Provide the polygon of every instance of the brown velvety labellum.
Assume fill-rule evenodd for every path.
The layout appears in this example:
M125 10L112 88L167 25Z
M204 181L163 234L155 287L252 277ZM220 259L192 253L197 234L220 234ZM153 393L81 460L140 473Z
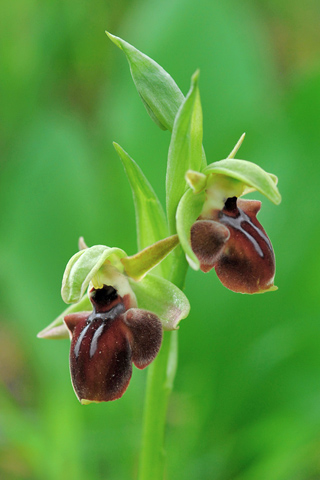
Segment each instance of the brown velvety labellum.
M126 309L130 301L130 295L125 295L122 299L113 287L105 285L102 289L94 289L90 292L92 303L94 308L93 312L81 312L67 315L64 320L72 336L70 355L70 368L73 386L80 401L84 400L96 402L115 400L121 397L128 386L132 373L132 362L140 368L145 368L155 357L160 349L162 338L162 325L158 317L151 312L136 308Z
M191 245L193 250L200 262L200 269L206 273L212 269L217 261L225 244L230 236L229 230L223 225L215 221L209 220L198 220L192 225L191 232Z
M131 350L126 329L119 317L113 320L104 320L99 319L88 321L81 321L74 329L70 353L70 368L73 385L78 398L97 402L114 400L121 397L125 391L128 385L132 374L131 355Z
M162 340L162 331L163 331L161 322L158 317L151 312L136 308L133 308L128 310L124 316L124 322L129 328L133 337L131 342L132 348L132 360L138 368L143 369L153 361L157 354L160 348Z
M233 197L226 200L224 207L221 211L215 209L205 218L200 216L191 229L191 245L193 250L200 262L201 271L207 272L214 267L219 278L223 285L233 291L241 293L256 293L270 289L273 285L275 270L275 258L271 243L266 233L256 216L260 209L262 202L251 200L244 200Z
M227 200L225 207L220 213L218 220L230 230L230 237L215 267L218 276L222 283L228 288L234 291L242 293L256 293L260 291L267 290L273 286L273 282L275 271L275 259L273 249L270 241L264 229L257 219L256 214L259 210L260 206L260 202L245 200L237 200L235 197Z

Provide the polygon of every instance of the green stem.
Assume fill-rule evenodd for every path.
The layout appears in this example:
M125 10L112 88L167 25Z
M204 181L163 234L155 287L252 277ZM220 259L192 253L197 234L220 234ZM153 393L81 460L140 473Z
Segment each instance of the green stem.
M139 480L163 480L164 460L164 438L168 400L172 389L176 366L177 358L177 331L172 332L165 332L160 352L155 360L150 366L148 372L147 387L145 405L143 436L140 464Z
M142 438L142 447L140 461L139 476L139 480L163 480L164 476L165 457L164 444L165 430L168 402L170 394L172 390L177 366L178 331L164 332L161 349L157 357L149 367L148 374ZM183 288L187 269L187 264L183 253L180 247L175 252L170 280L180 288Z

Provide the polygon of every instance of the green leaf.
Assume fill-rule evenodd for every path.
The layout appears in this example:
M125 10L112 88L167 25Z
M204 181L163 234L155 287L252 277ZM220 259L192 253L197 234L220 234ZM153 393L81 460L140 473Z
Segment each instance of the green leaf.
M172 330L176 329L180 320L188 316L190 309L190 305L187 298L180 289L170 282L156 275L149 274L140 281L141 282L130 281L130 284L136 295L138 303L138 307L144 309L154 312L161 320L165 330Z
M128 60L132 77L138 92L152 120L163 130L172 130L175 117L184 98L182 93L170 75L159 65L153 60L122 39L106 32L111 41L121 49L125 54Z
M149 271L161 262L179 243L179 239L177 235L173 235L157 242L134 255L126 257L121 260L124 266L127 275L137 281L141 280L147 273Z
M78 252L70 259L65 270L62 283L61 295L65 303L76 303L84 295L85 291L93 277L97 274L102 265L107 261L117 268L121 271L123 268L120 259L128 255L123 250L116 248L112 248L101 245L97 245Z
M259 166L249 161L229 158L213 163L204 169L203 173L207 174L221 174L235 179L242 182L245 186L250 187L251 191L256 190L264 195L275 204L279 204L281 201L281 196L276 185L276 177L266 172ZM245 192L249 192L247 188Z
M130 156L123 150L121 146L114 142L114 146L121 160L128 178L132 191L136 215L137 241L139 250L143 249L168 236L168 231L165 214L156 194L140 168ZM162 263L159 267L164 274L167 267Z
M192 77L190 89L186 98L180 108L175 120L169 149L166 182L167 214L170 233L175 233L176 229L175 224L175 217L178 204L187 187L185 176L187 171L190 169L197 171L201 169L202 157L202 138L203 134L202 123L202 110L198 85L199 71L196 71Z
M87 294L84 295L84 296L78 303L71 305L66 309L51 323L47 327L37 334L37 338L54 339L69 338L68 330L65 326L65 335L61 336L63 332L62 330L57 330L64 326L63 318L68 314L83 311L92 311L92 305Z
M196 194L189 188L183 196L179 204L177 211L177 223L176 221L177 231L181 246L185 253L189 264L194 270L198 270L200 266L199 262L191 247L191 241L190 239L191 235L190 231L193 224L197 219L201 213L205 198L205 194L204 192Z

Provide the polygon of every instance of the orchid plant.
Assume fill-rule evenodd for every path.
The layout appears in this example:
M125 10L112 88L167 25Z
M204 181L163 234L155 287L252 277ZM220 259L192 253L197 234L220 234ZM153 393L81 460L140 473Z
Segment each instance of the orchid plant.
M260 293L274 290L275 258L270 240L256 217L262 202L240 198L248 192L258 191L277 205L281 200L275 175L267 173L254 163L235 158L243 140L242 136L227 158L207 165L206 157L202 142L203 130L198 71L192 76L190 90L185 97L169 74L154 61L120 38L107 33L112 42L124 52L128 61L135 86L151 119L163 130L169 130L171 134L167 165L166 188L166 214L151 186L138 165L118 144L113 143L129 179L135 205L138 248L138 253L130 257L120 248L97 245L88 247L82 237L79 241L79 250L67 263L62 282L62 299L70 306L39 334L40 338L71 338L70 369L73 388L81 404L119 399L127 389L132 373L132 364L141 369L149 365L139 476L140 480L162 480L164 472L163 444L168 399L173 386L177 363L177 331L180 320L186 318L190 309L189 302L183 291L188 266L206 273L214 268L222 284L236 293Z

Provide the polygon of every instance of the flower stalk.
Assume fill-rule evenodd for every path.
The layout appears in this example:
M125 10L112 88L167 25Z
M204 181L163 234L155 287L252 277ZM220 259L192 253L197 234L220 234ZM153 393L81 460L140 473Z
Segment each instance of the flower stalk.
M163 480L165 468L165 430L169 400L173 387L178 361L178 331L164 332L162 344L159 354L150 366L148 370L144 412L142 438L142 444L140 456L139 471L138 480ZM188 266L181 248L175 251L175 258L171 274L171 280L178 288L183 288Z
M166 421L169 398L173 387L173 383L176 371L177 362L178 334L177 330L172 332L165 332L162 343L162 347L156 359L150 366L148 372L143 423L142 442L138 480L147 480L151 478L155 480L162 480L164 476L165 458L164 442Z

